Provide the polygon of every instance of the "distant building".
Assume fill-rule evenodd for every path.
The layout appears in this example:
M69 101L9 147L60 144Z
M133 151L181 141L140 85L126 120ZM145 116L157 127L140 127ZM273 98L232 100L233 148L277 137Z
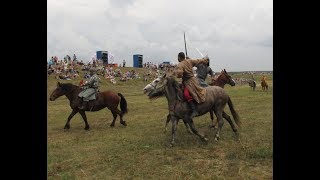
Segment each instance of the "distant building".
M143 55L139 54L135 54L134 56L133 54L133 67L142 68L143 66Z
M102 60L103 61L103 65L108 65L108 59L109 61L108 56L108 51L97 51L96 54L98 60Z

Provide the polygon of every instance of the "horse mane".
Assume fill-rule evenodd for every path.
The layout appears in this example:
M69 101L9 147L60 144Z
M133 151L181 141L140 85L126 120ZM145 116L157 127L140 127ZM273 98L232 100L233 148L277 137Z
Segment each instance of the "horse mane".
M168 84L172 84L172 85L174 88L177 95L178 100L183 101L184 99L182 88L182 84L178 83L173 77L169 77L168 80Z
M182 84L178 83L174 78L175 77L168 76L166 77L167 81L167 86L173 87L174 91L177 96L177 98L179 101L183 101L184 99L183 97ZM153 100L163 96L166 95L162 92L164 91L159 91L155 93L154 93L151 98L149 95L149 99Z
M69 92L75 89L79 88L80 87L71 83L60 83L62 89L68 92Z

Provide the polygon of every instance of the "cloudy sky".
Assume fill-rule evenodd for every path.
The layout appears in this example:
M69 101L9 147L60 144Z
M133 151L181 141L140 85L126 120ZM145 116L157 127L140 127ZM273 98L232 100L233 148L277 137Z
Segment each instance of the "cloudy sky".
M120 63L125 59L129 67L133 65L133 54L142 54L145 62L152 62L157 63L165 61L177 62L177 54L184 50L183 32L186 33L187 48L188 54L191 58L202 58L196 48L203 54L208 54L210 58L210 64L214 71L220 71L223 67L228 71L241 71L250 70L254 71L265 70L273 70L273 0L268 0L62 0L47 0L47 60L56 55L60 60L68 53L71 57L74 53L86 63L99 50L105 50L110 52L114 55L115 63Z

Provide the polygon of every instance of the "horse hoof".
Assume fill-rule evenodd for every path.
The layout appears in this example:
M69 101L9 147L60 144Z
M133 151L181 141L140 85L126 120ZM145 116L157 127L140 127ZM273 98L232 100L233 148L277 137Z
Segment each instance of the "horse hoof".
M88 126L83 129L88 130L91 128Z
M114 124L111 124L110 127L114 127Z
M124 121L119 123L123 124L121 125L127 126L126 122Z
M64 129L70 129L70 125L65 125Z
M215 137L215 141L219 142L217 141L219 141L219 137Z
M237 132L235 135L235 139L236 141L240 141L240 136Z
M174 147L174 144L176 143L172 142L170 143L170 147Z
M209 141L208 138L204 137L203 137L200 139L204 142L208 142Z

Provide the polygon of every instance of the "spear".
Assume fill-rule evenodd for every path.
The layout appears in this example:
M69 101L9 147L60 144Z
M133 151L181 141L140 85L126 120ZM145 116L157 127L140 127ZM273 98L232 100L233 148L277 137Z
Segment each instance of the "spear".
M185 35L185 31L184 34L184 41L185 47L186 57L188 57L187 52L186 44Z
M198 48L196 48L196 49L202 57L204 57L202 53L200 52Z

